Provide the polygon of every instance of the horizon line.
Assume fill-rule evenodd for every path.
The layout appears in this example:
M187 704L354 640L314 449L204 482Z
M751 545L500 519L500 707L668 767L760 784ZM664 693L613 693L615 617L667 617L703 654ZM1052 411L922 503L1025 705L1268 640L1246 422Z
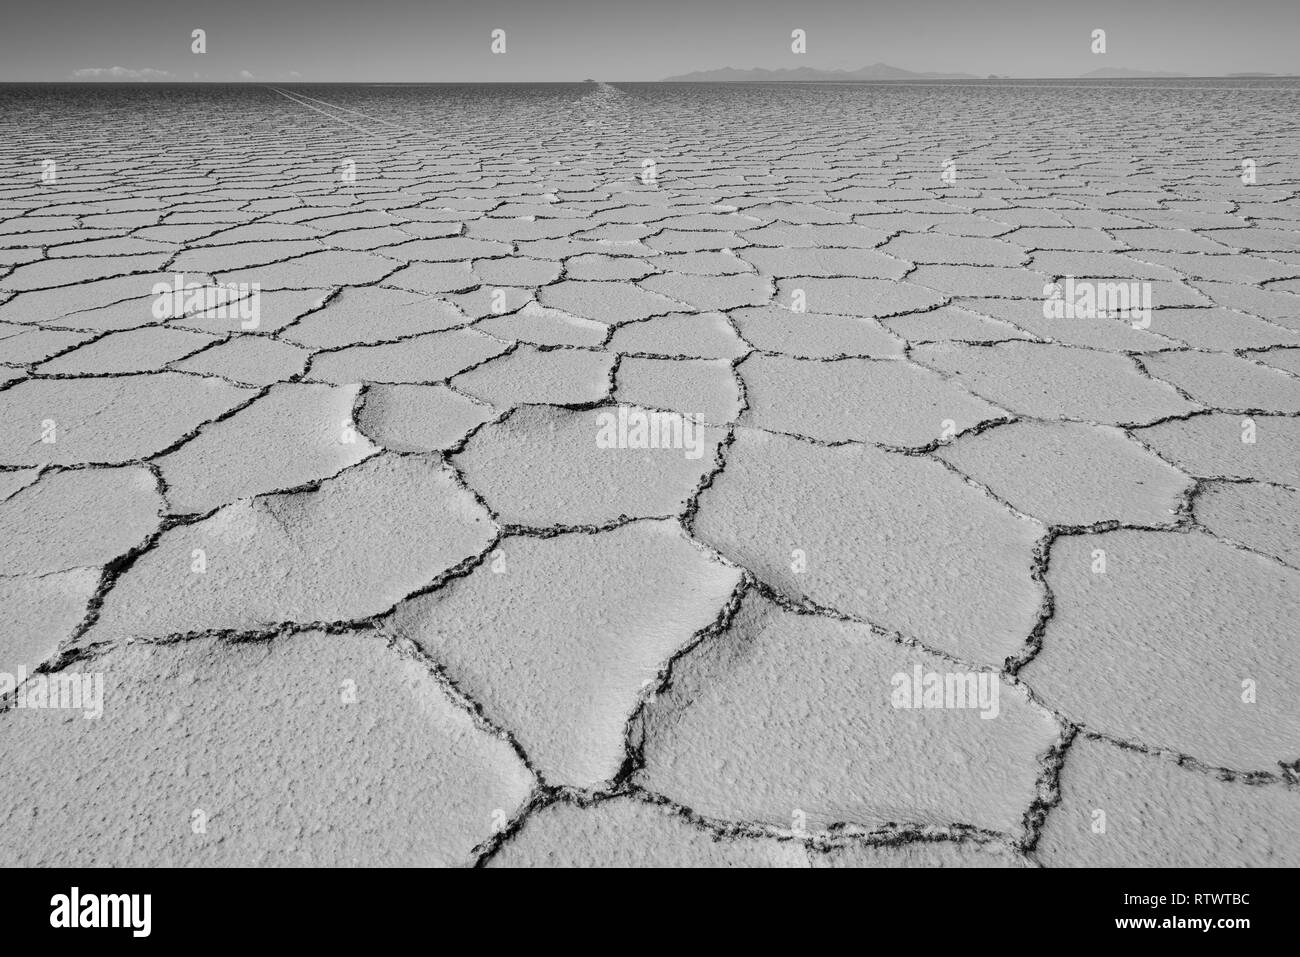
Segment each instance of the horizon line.
M680 79L691 74L657 79L605 79L533 80L527 79L505 80L472 79L458 80L372 79L329 80L281 79L236 79L216 80L174 78L162 79L74 79L42 80L32 79L0 80L0 86L24 85L114 86L236 85L245 86L298 85L381 85L536 84L566 85L591 83L696 84L800 83L887 84L914 83L953 83L1048 80L1083 80L1099 82L1145 80L1252 79L1300 79L1300 73L1245 72L1225 74L1170 74L1125 76L1065 75L1021 75L1005 74L980 76L975 74L927 76L919 73L914 76L892 77L785 79Z

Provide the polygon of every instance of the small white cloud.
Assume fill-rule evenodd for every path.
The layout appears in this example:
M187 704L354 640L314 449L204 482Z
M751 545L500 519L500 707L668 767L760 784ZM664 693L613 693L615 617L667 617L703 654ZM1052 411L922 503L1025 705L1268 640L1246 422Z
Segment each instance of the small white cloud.
M73 79L145 80L160 80L172 77L171 72L150 68L134 69L117 66L108 68L83 68L76 70L71 74Z
M289 71L289 77L294 78L300 78L301 76L300 72L296 71Z
M239 74L241 79L250 80L254 79L254 75L250 71L246 70L241 70Z

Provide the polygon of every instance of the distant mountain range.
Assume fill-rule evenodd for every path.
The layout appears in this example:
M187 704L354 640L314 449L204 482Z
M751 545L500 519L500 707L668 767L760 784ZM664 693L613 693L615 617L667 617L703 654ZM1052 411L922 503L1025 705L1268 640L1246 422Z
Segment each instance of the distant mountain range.
M1082 74L1082 78L1180 78L1189 76L1190 74L1175 72L1149 71L1118 67L1105 67Z
M728 67L720 69L700 71L668 77L662 82L826 81L852 81L930 79L982 79L977 75L968 73L920 72L910 71L882 63L876 63L857 70L824 70L805 67L793 69L739 69ZM1085 74L1078 78L1095 79L1167 78L1182 78L1192 76L1185 73L1154 71L1117 67L1104 67ZM1226 76L1236 78L1286 76L1282 74L1260 73L1234 73ZM989 75L987 79L1011 79L1009 75Z
M977 75L966 73L913 72L881 63L877 63L854 71L842 70L822 70L805 67L794 69L737 69L728 67L720 69L694 72L666 78L665 82L719 82L742 81L842 81L896 79L977 79Z

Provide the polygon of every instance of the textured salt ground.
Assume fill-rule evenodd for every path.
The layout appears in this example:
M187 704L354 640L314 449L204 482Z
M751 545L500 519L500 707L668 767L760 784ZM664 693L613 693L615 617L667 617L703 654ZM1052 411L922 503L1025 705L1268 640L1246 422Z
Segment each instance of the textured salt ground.
M233 644L210 638L172 645L135 645L98 658L114 713L112 720L86 720L80 713L51 716L38 711L14 711L0 726L10 783L0 792L0 848L7 864L31 866L299 866L432 865L468 863L494 827L494 810L511 815L529 795L532 778L510 745L476 722L419 657L387 647L374 635L306 633L275 640ZM112 754L114 761L48 760L53 755Z
M631 517L673 516L682 512L705 475L712 470L716 448L722 437L720 428L698 426L698 448L600 448L595 441L603 417L617 418L619 407L610 405L590 410L574 411L542 406L521 406L506 419L481 427L451 461L503 523L543 528L550 526L599 526Z
M550 782L589 787L616 776L624 759L623 728L646 685L653 685L661 667L713 620L740 580L739 570L715 562L686 539L675 522L636 522L594 537L579 532L548 538L510 538L491 554L491 561L437 592L405 603L394 615L393 627L446 666L449 677L519 741L539 772Z
M806 361L758 354L745 359L738 369L747 386L749 405L742 422L767 430L832 442L851 440L900 447L923 447L934 443L946 429L966 431L985 422L1008 417L1006 411L983 401L927 369L905 362L880 362L851 358L829 361Z
M1192 480L1113 428L1075 423L1053 423L1022 421L961 439L936 451L937 456L977 482L994 489L1014 508L1051 525L1084 526L1108 519L1131 525L1172 525Z
M557 87L483 100L470 89L334 89L328 102L251 86L181 103L162 89L103 90L117 109L86 111L77 91L5 90L0 153L0 605L0 672L103 673L104 717L3 705L0 863L843 866L1294 865L1300 844L1294 632L1300 463L1300 141L1275 118L1297 112L1292 86L1236 91L1110 91L1124 106L1013 85L997 103L972 88L781 88L781 108L743 88ZM1042 287L1062 276L1151 282L1152 322L1044 317ZM915 666L995 680L1000 713L894 708L891 679ZM600 448L598 418L625 405L701 416L697 448ZM182 271L188 280L261 283L259 323L197 307L160 319L150 290ZM157 109L200 131L210 115L237 110L248 122L199 168L155 147ZM933 159L959 140L958 182L943 184ZM1175 119L1190 107L1221 135L1210 145ZM1240 183L1237 154L1261 158L1259 184ZM60 179L42 184L30 156L55 155ZM1084 142L1065 134L1091 122L1117 134ZM349 185L337 177L344 156L366 157ZM1137 164L1125 146L1139 129L1151 151ZM659 182L640 183L640 157L657 157Z
M1240 780L1223 780L1139 751L1088 738L1075 742L1061 777L1061 803L1047 821L1036 854L1045 866L1147 867L1155 858L1178 867L1220 867L1227 861L1239 866L1295 866L1300 858L1300 807L1293 789L1277 782L1253 784Z
M787 597L852 615L968 661L997 663L1020 650L1038 614L1043 591L1032 579L1033 550L1045 530L1039 523L1018 516L934 461L855 445L828 448L756 430L740 429L726 453L726 466L700 498L692 533Z
M1294 640L1294 623L1300 612L1300 572L1197 532L1170 533L1121 530L1105 534L1066 537L1057 542L1048 576L1055 598L1055 613L1044 634L1042 651L1020 674L1042 699L1092 730L1195 757L1206 764L1243 771L1262 771L1300 759L1300 651ZM1263 681L1270 687L1259 701L1245 693ZM1181 654L1189 633L1196 635L1195 655ZM1156 689L1170 686L1196 692L1183 695L1159 694ZM1104 570L1097 570L1097 551L1103 552ZM1179 609L1176 617L1167 612L1170 602Z
M363 619L387 610L405 596L482 551L493 536L489 516L437 458L384 456L375 457L314 489L239 499L193 524L175 526L164 532L154 547L123 571L86 636L88 641L125 640L213 630L256 631L281 622L320 622ZM205 571L194 572L195 551L201 552ZM405 503L400 511L390 507L395 500Z
M928 713L891 707L892 675L942 666L939 658L880 639L863 626L787 611L751 594L725 632L707 642L675 669L671 689L644 712L644 764L637 781L708 817L754 821L780 828L798 816L815 832L840 823L870 828L904 820L938 827L953 821L1020 836L1020 810L1032 801L1041 760L1060 731L1050 716L1029 704L1017 689L1005 688L999 718L984 721L974 710Z

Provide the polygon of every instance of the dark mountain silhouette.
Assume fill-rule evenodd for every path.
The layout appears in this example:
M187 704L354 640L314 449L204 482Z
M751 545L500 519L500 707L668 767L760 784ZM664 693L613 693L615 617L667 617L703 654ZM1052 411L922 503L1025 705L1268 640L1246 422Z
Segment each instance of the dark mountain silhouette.
M806 67L791 69L739 69L728 67L714 70L698 71L666 78L665 82L723 82L746 81L838 81L912 79L975 79L977 75L966 73L913 72L881 63L876 63L854 71L842 70L824 70Z
M1082 75L1083 78L1176 78L1190 76L1184 73L1140 70L1120 67L1104 67Z

